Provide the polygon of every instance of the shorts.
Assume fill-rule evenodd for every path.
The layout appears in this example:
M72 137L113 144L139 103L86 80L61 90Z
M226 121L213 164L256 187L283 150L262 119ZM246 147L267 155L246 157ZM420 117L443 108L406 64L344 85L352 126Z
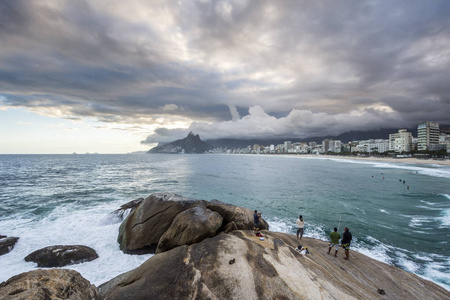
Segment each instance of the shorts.
M254 223L254 227L258 229L260 228L260 223Z
M297 236L299 234L303 234L304 228L298 228L297 232Z
M330 243L329 247L332 248L334 246L336 251L338 251L339 245L338 243Z
M350 243L346 243L348 244L342 244L342 246L344 249L345 250L349 250L350 247Z

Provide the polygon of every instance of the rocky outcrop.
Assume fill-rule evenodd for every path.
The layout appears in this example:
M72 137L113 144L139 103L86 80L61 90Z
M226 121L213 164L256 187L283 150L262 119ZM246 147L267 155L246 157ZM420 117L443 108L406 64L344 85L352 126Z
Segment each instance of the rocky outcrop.
M43 248L33 252L25 257L25 261L29 262L30 261L37 263L39 267L59 267L91 261L99 257L98 256L94 249L86 246L76 245L57 245Z
M120 249L126 253L134 254L147 253L154 253L161 237L168 230L176 216L180 213L190 208L198 206L206 207L205 201L191 199L172 193L155 193L146 198L136 207L132 210L128 216L122 223L119 229L118 242L120 245Z
M162 153L171 154L182 153L184 149L184 153L198 153L196 154L204 153L208 151L213 149L213 147L206 143L201 140L198 134L194 135L191 131L186 138L175 141L167 144L159 145L149 150L148 153Z
M194 243L223 231L228 232L238 229L253 229L253 212L248 209L226 204L216 200L211 201L192 199L171 193L155 193L145 199L132 209L130 213L120 226L118 238L120 249L126 253L135 254L160 252L168 250L179 245ZM268 229L268 225L265 221L261 220L262 229ZM220 227L217 213L222 218ZM176 219L180 213L184 214ZM215 222L211 219L214 215ZM187 211L196 208L188 213ZM200 211L207 214L199 213Z
M308 248L310 254L302 255L297 251L298 241L294 235L264 231L265 238L261 240L249 231L234 231L229 234L222 234L188 246L181 246L153 256L138 268L123 274L100 286L100 294L105 300L148 299L450 299L450 293L438 285L397 268L374 260L352 251L348 262L341 256L336 258L332 255L327 255L328 243L313 239L303 238L300 243Z
M176 247L183 245L190 245L202 241L203 239L215 236L220 229L222 225L223 218L217 213L203 207L194 207L180 213L176 216L168 230L163 234L159 241L156 251L156 253L167 251Z
M16 243L19 239L19 237L9 237L1 235L0 236L0 255L3 255L11 251L14 247Z
M40 269L25 273L19 274L0 284L0 299L9 300L26 300L30 299L37 300L60 299L83 300L99 299L98 289L87 280L82 277L79 273L73 270L59 269L44 270Z
M228 228L235 228L243 230L249 229L253 229L254 224L253 211L247 208L235 206L233 205L224 203L218 200L214 199L207 203L207 208L218 213L223 217L224 221L224 225ZM260 222L261 229L269 229L268 223L263 219L261 219Z

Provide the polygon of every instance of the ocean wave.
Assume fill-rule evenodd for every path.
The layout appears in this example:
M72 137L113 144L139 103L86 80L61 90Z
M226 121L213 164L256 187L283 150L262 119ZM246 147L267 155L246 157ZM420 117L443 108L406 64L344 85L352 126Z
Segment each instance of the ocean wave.
M424 203L431 206L437 205L438 203L429 202L424 200L420 200L420 202Z
M120 223L99 225L99 220L118 207L115 201L87 209L81 209L74 204L62 205L54 209L46 218L19 218L0 221L0 228L8 228L8 232L1 232L10 236L16 236L20 238L13 251L0 257L0 264L2 268L0 275L0 282L20 273L36 269L36 263L25 262L22 258L34 251L47 246L64 244L68 245L79 244L91 247L98 253L99 258L93 261L64 267L79 272L93 284L99 285L116 276L137 267L153 255L128 255L123 253L116 242L118 230Z
M400 169L409 170L419 174L433 177L437 177L450 178L450 169L448 166L436 165L435 164L423 166L417 165L401 164L394 162L365 161L348 159L328 158L327 159L338 162L347 163L368 165L372 165L375 168Z
M440 228L445 228L449 226L450 226L450 208L447 209L443 210L441 213L442 216L437 218L440 220L441 224Z
M442 209L440 208L426 206L420 205L415 207L418 208L419 208L427 210L432 210L439 211Z

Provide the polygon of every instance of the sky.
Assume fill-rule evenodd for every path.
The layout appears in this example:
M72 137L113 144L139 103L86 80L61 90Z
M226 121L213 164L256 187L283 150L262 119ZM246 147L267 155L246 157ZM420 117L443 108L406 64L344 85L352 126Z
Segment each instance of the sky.
M204 139L221 138L306 138L310 136L336 135L352 130L374 130L386 128L412 128L425 121L450 124L450 1L394 0L360 1L341 0L325 1L245 1L100 0L54 1L36 0L1 0L0 5L0 154L21 153L124 153L147 150L161 142L168 142L185 137L191 131Z

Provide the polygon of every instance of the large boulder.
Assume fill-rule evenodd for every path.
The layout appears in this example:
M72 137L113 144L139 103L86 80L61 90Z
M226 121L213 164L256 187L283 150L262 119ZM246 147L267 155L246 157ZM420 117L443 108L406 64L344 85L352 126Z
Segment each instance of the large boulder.
M204 238L213 236L220 232L230 232L237 229L253 229L253 212L249 209L223 203L217 200L207 201L187 198L173 193L156 193L151 195L133 207L129 215L122 223L119 230L118 241L121 250L125 253L136 254L161 252L183 244L189 244L197 242ZM222 218L220 228L216 229L216 223L206 225L208 228L204 228L206 220L212 216L217 220L219 220L215 214L210 213L215 212ZM178 215L196 207L195 213L187 213L179 217L174 225L173 223ZM261 220L262 229L269 229L268 224L263 220ZM209 216L202 216L201 212L207 212ZM184 232L182 238L177 234L182 231ZM202 230L195 233L198 228ZM188 217L190 224L187 224ZM164 236L163 240L160 239Z
M32 261L38 264L38 267L59 267L91 261L99 257L95 250L89 247L80 245L56 245L43 248L35 251L24 258L26 262Z
M253 211L248 208L240 207L229 204L224 203L218 200L214 199L207 203L207 208L218 213L223 217L224 221L224 227L235 226L235 228L242 230L251 230L254 228L254 224ZM260 229L264 230L268 230L270 225L264 220L260 218Z
M60 269L51 269L47 270L39 269L17 275L0 284L0 299L7 300L26 300L30 299L37 300L60 299L83 300L99 299L98 289L74 270Z
M328 243L303 237L301 243L308 248L309 254L303 255L297 251L298 241L294 235L262 231L265 236L263 241L249 231L234 231L229 234L221 234L189 246L181 246L153 256L138 268L123 274L100 286L100 293L104 300L177 299L385 299L450 299L450 292L431 282L392 266L376 261L361 254L352 251L349 261L326 254L328 249Z
M223 218L217 213L203 207L194 207L180 213L176 216L168 230L163 235L160 239L156 251L156 253L167 251L176 247L183 245L188 245L202 241L203 239L215 236L222 226Z
M3 255L11 251L14 247L16 243L19 239L19 237L9 237L1 235L0 238L0 255Z
M168 230L176 216L180 213L190 208L198 206L206 206L205 201L191 199L172 193L156 193L151 195L138 204L130 213L126 219L122 223L119 229L118 242L120 245L120 249L126 253L134 254L147 253L154 253L161 237Z

